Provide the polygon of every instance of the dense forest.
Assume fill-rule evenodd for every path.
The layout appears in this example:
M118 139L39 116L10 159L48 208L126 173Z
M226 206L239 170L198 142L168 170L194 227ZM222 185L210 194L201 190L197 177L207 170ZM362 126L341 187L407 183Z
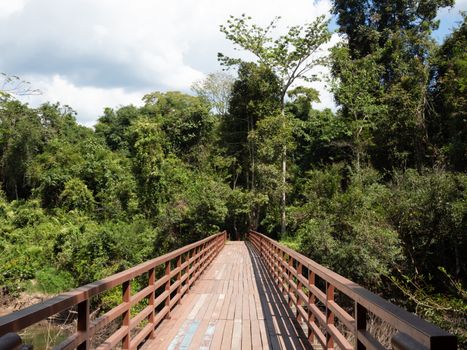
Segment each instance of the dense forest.
M465 20L439 45L430 35L437 27L436 14L440 8L453 5L453 0L407 1L332 1L341 40L333 49L324 50L331 36L326 19L320 17L307 25L291 27L280 37L271 34L280 19L274 19L267 28L258 27L249 16L231 17L221 30L236 47L250 53L258 59L249 62L219 54L219 61L228 71L210 74L193 85L193 95L174 91L147 93L142 107L128 106L105 110L92 130L78 124L72 107L47 103L35 109L20 101L15 90L0 92L0 283L2 295L12 297L22 292L55 293L94 281L227 228L231 239L241 239L250 228L261 231L358 283L458 335L461 347L467 344L466 314L467 302L467 173L467 29ZM319 101L319 92L312 88L317 68L327 66L330 73L326 78L338 106L337 111L313 109L313 103Z

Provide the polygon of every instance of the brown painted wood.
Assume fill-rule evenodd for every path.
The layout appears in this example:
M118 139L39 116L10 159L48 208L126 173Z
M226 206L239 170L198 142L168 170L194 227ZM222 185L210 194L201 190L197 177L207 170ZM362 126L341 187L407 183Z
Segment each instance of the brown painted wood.
M99 281L94 282L40 303L0 318L0 336L12 331L17 332L37 322L44 320L53 315L73 307L77 307L77 328L74 334L57 346L57 349L89 349L91 337L97 332L122 315L121 327L110 336L100 348L110 348L121 342L123 349L133 349L148 338L154 338L154 330L164 317L168 317L171 310L180 300L189 287L188 280L193 271L190 267L190 263L196 272L196 276L191 276L191 284L198 278L203 271L212 261L222 248L226 238L226 232L222 232L131 268ZM89 314L89 302L91 297L114 288L122 285L122 303L103 315L91 322ZM148 279L148 285L131 297L131 281L135 278L147 273ZM131 318L130 308L138 304L144 299L148 299L148 306ZM166 272L164 276L156 280L155 267L166 265ZM131 331L138 328L142 321L147 319L148 323L131 339ZM155 291L163 285L166 291L156 296ZM162 310L157 311L163 301L166 305ZM171 298L169 291L175 291L175 297ZM170 269L171 262L175 263L175 268ZM177 281L171 285L171 276Z
M292 322L293 315L284 298L280 294L267 272L266 268L253 248L242 242L229 242L194 284L189 295L197 295L186 308L186 302L182 302L183 312L179 312L180 306L176 307L170 320L166 319L155 331L155 341L146 343L145 349L177 349L183 347L205 349L281 349L281 344L299 349L308 348L301 345L306 337L302 329ZM277 321L273 323L271 315L277 315ZM164 338L162 342L156 340Z
M294 308L297 321L301 321L308 330L308 338L310 342L317 340L326 348L333 348L335 342L343 349L348 349L350 345L346 338L335 325L335 319L345 326L349 332L353 333L354 339L358 339L356 346L359 349L373 348L375 339L370 337L366 329L366 312L368 311L428 349L456 349L456 340L454 336L385 300L351 281L324 267L304 256L262 234L253 231L248 234L248 238L257 249L261 251L261 255L278 288L286 295L290 307ZM355 319L334 300L334 290L345 295L355 302ZM320 290L315 284L316 275L324 280L327 286L325 291ZM317 300L324 306L324 312L316 305ZM305 267L307 275L303 273ZM325 330L324 335L321 329Z

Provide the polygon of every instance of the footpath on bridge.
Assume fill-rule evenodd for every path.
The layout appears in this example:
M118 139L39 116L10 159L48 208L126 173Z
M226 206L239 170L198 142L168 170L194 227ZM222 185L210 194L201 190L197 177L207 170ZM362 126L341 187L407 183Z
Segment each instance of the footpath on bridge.
M248 242L227 242L225 246L207 269L200 277L178 306L171 311L170 318L165 320L156 330L155 339L145 344L144 349L293 349L312 349L306 336L276 285L272 280L256 251Z

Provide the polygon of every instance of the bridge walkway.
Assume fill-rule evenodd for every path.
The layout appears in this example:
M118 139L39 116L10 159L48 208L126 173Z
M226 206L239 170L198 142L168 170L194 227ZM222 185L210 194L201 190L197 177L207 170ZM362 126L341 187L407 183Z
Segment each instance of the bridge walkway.
M169 319L164 320L156 330L154 339L144 344L144 349L291 349L313 349L284 298L271 278L256 251L248 242L228 242L209 267L200 277L178 306L172 310Z

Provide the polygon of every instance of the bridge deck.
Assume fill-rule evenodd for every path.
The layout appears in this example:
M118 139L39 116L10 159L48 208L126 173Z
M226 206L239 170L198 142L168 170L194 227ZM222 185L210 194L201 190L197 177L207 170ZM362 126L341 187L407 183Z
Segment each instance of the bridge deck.
M144 346L145 349L290 349L311 349L304 333L280 292L276 287L254 249L243 242L229 242L223 249L181 302L172 312L170 318L165 320L156 330L156 338Z

